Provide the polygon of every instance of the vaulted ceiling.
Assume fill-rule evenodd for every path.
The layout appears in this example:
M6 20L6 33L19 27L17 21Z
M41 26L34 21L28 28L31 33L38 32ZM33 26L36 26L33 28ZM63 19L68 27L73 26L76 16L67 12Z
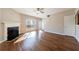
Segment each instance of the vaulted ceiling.
M38 8L13 8L14 10L20 13L32 16L43 18L45 18L49 15L60 12L65 11L70 9L74 9L72 8L44 8L41 10L45 13L41 13L38 9L37 11Z

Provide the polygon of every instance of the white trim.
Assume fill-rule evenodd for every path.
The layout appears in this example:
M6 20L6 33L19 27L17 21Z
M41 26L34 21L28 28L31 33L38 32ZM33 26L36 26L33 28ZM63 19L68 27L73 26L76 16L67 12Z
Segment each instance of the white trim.
M66 35L64 33L60 33L48 31L44 30L46 32L53 33L61 35Z

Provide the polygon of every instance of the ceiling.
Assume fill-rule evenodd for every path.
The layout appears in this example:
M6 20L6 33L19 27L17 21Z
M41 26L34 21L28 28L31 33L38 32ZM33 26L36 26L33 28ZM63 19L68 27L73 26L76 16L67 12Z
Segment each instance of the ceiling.
M13 8L14 10L20 13L28 15L37 17L42 18L46 18L47 16L48 15L49 15L59 12L65 11L73 8L43 8L42 12L43 11L45 12L43 13L39 13L41 12L37 11L37 8Z

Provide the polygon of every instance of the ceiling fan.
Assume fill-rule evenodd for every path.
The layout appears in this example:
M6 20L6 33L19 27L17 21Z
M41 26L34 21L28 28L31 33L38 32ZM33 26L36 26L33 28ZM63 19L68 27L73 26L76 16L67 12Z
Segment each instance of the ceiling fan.
M43 14L44 12L45 14L44 8L37 8L36 10ZM52 15L46 15L46 17L50 17ZM39 14L38 12L37 14Z
M37 8L37 11L41 12L39 13L44 13L44 8Z

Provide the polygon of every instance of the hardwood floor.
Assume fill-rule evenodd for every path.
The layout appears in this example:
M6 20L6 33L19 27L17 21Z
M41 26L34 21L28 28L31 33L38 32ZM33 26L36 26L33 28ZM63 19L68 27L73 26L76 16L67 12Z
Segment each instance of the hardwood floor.
M16 40L10 41L11 42L6 41L0 44L0 51L79 51L79 44L75 38L70 36L65 36L52 33L50 33L42 31L31 31L33 32L29 32L25 34L20 36L21 37Z

